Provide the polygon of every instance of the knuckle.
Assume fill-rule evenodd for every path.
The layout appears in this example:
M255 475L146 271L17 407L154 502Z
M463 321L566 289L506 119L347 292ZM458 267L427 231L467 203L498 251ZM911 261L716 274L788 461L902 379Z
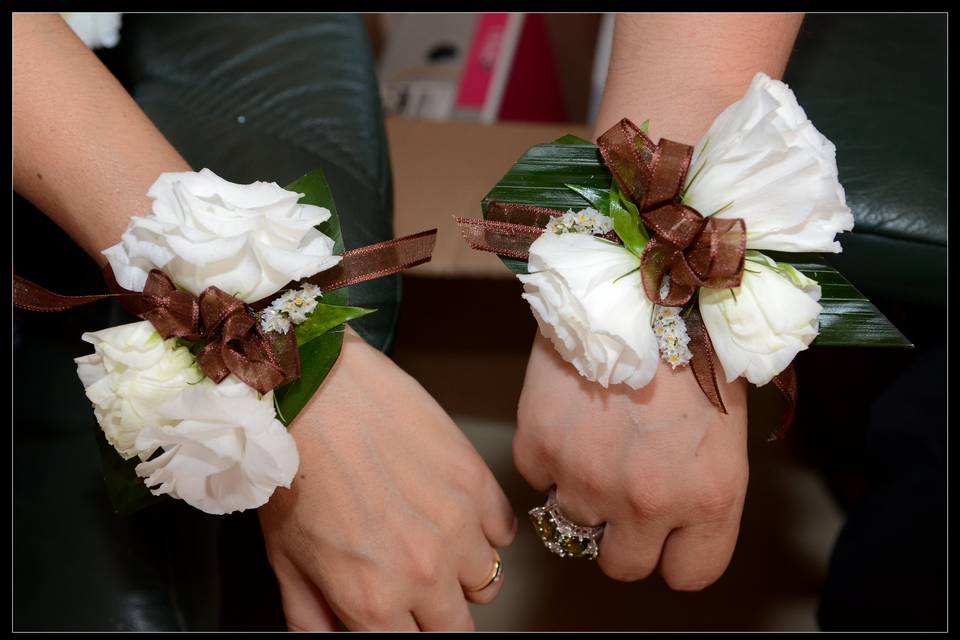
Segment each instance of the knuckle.
M666 495L652 485L642 486L635 486L627 492L627 502L630 509L634 516L658 515L664 513L669 509L670 501Z
M742 476L735 474L730 474L721 477L715 478L708 482L695 501L695 507L698 514L706 521L720 521L726 519L740 504L745 493L746 481Z
M441 571L441 551L443 547L438 540L434 543L423 543L414 545L408 553L409 562L408 571L413 583L421 587L431 587L439 583Z
M518 432L514 438L512 449L514 463L517 470L526 480L532 484L543 474L545 468L552 466L550 458L542 449L535 448Z
M731 491L721 490L715 490L700 496L697 502L696 509L703 521L710 522L721 521L725 519L736 506L739 500L737 494Z
M529 424L524 428L518 428L513 442L514 456L520 455L540 460L546 460L553 459L559 450L555 439L548 437L547 430Z
M532 402L527 401L523 395L517 407L517 421L519 429L535 428L539 426L541 420L540 413Z
M377 588L367 589L355 594L351 599L352 601L347 607L353 618L364 626L385 628L393 617L397 607L393 596L384 591L382 587Z
M609 494L610 484L607 479L607 475L602 465L593 459L586 456L570 458L569 467L577 492L592 499Z

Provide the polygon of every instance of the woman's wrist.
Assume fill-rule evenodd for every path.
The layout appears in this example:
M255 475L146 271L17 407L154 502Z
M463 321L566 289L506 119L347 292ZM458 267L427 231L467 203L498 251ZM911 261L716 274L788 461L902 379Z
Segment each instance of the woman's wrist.
M774 78L781 78L804 14L684 14L618 14L607 80L594 132L595 138L624 116L636 122L650 121L649 135L654 141L662 137L692 144L704 134L715 117L726 107L741 97L755 74L761 70ZM685 34L678 43L677 34Z

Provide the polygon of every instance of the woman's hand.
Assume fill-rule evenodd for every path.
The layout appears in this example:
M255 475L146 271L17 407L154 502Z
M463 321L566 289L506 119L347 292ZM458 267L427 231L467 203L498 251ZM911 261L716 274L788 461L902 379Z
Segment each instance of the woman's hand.
M606 524L597 560L606 575L625 582L646 578L658 565L666 582L674 589L698 590L714 582L728 566L736 541L748 479L746 390L744 380L719 384L728 415L722 414L707 401L687 366L674 370L662 362L651 384L635 391L621 385L607 389L583 379L538 332L530 357L518 412L518 429L514 441L514 460L520 472L533 487L545 492L554 484L562 514L581 525Z
M470 442L422 387L349 329L344 338L342 353L327 379L291 427L302 460L291 490L279 489L259 513L269 556L281 588L285 614L291 630L335 629L337 617L351 630L472 630L473 622L465 597L482 604L495 598L502 582L465 596L465 589L482 585L490 575L496 557L494 548L508 545L515 535L516 519L498 483Z

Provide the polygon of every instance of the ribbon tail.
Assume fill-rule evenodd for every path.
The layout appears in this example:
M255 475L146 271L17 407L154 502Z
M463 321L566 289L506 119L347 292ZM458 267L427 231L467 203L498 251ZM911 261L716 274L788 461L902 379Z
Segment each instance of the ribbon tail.
M797 376L794 364L792 362L786 369L774 377L772 381L776 387L781 393L786 401L787 405L782 418L779 428L768 436L768 442L782 439L787 433L792 425L795 415L798 391Z
M29 311L52 312L63 311L105 299L131 297L140 297L140 295L132 292L76 296L71 296L54 293L34 283L14 274L13 301L15 307Z
M533 226L499 221L461 218L455 217L454 219L458 225L462 235L471 248L494 253L498 255L520 259L527 259L529 255L529 247L543 232L542 228Z
M727 413L721 396L717 379L717 371L719 367L711 340L697 308L695 306L686 321L687 332L690 339L688 347L693 355L689 363L691 370L708 401L722 413Z
M437 228L427 231L367 246L345 252L339 264L299 282L308 282L317 286L324 292L393 274L430 261L436 240ZM253 304L256 309L260 303Z

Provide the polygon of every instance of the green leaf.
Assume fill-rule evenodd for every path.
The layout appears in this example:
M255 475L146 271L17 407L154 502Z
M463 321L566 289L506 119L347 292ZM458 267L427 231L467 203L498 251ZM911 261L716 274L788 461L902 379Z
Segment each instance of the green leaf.
M301 346L325 333L331 329L348 321L373 313L376 309L361 308L318 303L314 310L309 315L306 321L299 325L295 329L298 346Z
M275 390L275 400L279 417L287 426L304 407L322 383L338 358L342 344L343 332L342 324L300 346L301 374L300 378Z
M834 346L913 347L912 343L858 290L820 255L812 254L794 254L782 252L765 252L769 257L782 265L790 265L819 284L821 288L821 298L819 302L823 308L820 315L820 331L812 346Z
M595 145L581 143L558 143L538 145L529 149L488 193L481 204L484 213L492 200L502 203L523 204L565 210L582 206L584 196L567 185L599 192L611 189L612 177ZM822 290L821 332L813 344L835 346L860 346L907 347L911 344L876 307L820 256L770 253L777 262L791 264L807 276L817 280ZM526 261L510 258L501 258L509 270L518 274L527 273ZM629 203L620 199L620 204L632 216Z
M611 195L610 190L603 190L567 184L567 187L579 194L595 209L604 215L610 216L610 205Z
M110 445L98 423L94 419L93 424L96 438L101 457L103 475L107 492L115 512L119 515L129 515L143 508L169 499L166 495L154 496L146 486L142 478L138 477L134 469L140 462L139 456L126 460Z
M339 355L343 336L343 320L339 324L317 333L307 341L302 341L298 332L301 378L275 389L275 401L279 416L285 424L290 424L320 386ZM314 171L289 184L286 189L305 194L298 202L327 208L331 213L331 217L316 228L334 240L334 253L342 253L344 248L336 206L333 195L322 171ZM346 287L324 293L323 302L325 307L341 307L348 310L348 291ZM362 316L370 310L363 310Z
M610 209L614 224L614 231L621 240L625 248L635 255L639 257L647 243L647 239L640 228L639 221L631 215L629 211L621 205L619 199L611 198Z
M593 143L588 140L579 137L571 134L567 134L559 138L552 143L555 144L564 144L587 145L592 145Z
M648 235L640 219L637 207L621 194L617 182L613 182L610 194L610 214L614 221L614 231L621 240L626 248L639 258L649 239Z

